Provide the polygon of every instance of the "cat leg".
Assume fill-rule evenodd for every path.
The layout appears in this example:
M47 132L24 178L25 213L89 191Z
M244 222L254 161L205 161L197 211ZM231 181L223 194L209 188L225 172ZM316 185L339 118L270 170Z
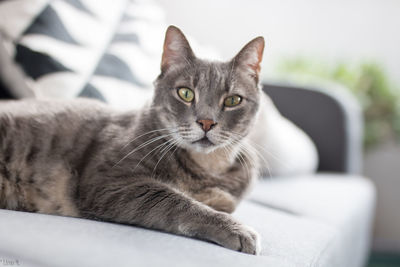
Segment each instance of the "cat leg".
M79 206L82 216L86 218L97 219L140 226L159 230L209 241L216 243L227 248L251 254L256 254L260 251L259 239L257 233L234 219L233 217L228 214L216 211L176 190L163 183L154 181L129 182L125 181L102 183L101 186L92 187L86 193L84 187L79 194L85 198Z
M195 199L218 211L226 212L227 213L231 213L235 210L238 200L228 192L221 189L217 187L210 187L212 188L207 188L199 192L193 193L190 195Z
M178 183L181 190L188 193L193 198L209 206L218 211L232 213L236 208L239 202L243 197L243 196L248 190L249 185L251 184L252 176L248 175L246 171L242 168L236 168L236 169L218 177L204 175L203 179L194 181L188 185L188 183Z

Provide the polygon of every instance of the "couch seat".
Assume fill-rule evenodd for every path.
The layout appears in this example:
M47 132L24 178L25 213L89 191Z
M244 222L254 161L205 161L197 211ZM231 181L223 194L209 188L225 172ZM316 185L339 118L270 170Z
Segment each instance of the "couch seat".
M68 267L132 266L232 266L326 266L355 267L363 265L368 251L371 234L371 224L375 200L375 190L366 178L350 176L329 174L309 175L290 178L266 178L256 184L251 194L238 208L233 215L256 230L261 234L263 250L260 256L247 255L226 249L211 243L137 227L65 217L20 212L4 210L0 210L0 259L12 261L18 260L21 266L47 266L51 267L62 266Z

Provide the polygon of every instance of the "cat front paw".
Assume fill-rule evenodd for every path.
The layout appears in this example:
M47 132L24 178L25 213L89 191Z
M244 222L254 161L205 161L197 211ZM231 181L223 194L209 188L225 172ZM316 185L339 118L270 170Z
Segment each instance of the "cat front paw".
M261 251L261 240L258 234L255 230L250 227L237 222L230 219L230 222L222 228L220 232L218 233L216 242L221 245L227 248L249 254L258 255Z
M229 241L232 246L233 244L233 249L241 252L249 254L256 255L260 254L261 250L261 245L260 238L257 232L251 228L247 226L243 225L241 225L238 229L232 232L232 236L230 241Z

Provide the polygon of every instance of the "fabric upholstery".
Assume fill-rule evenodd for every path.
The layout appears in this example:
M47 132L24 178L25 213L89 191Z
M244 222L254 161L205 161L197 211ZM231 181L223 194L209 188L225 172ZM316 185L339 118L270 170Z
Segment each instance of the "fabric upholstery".
M0 210L0 257L19 260L25 266L196 266L320 266L361 267L365 259L365 252L369 243L371 218L374 204L374 189L364 178L332 175L322 177L318 176L302 177L294 179L274 179L262 182L254 187L254 192L239 207L233 215L260 233L263 247L261 256L251 256L226 249L211 243L131 226L64 217Z
M374 186L367 178L354 176L331 174L318 174L313 176L300 176L266 180L263 181L255 187L249 199L253 202L297 216L320 222L331 227L335 228L338 233L334 240L326 248L326 254L322 253L319 260L326 263L320 265L330 264L330 266L363 266L368 255L370 246L376 198ZM336 256L333 258L327 256L331 253Z
M94 98L120 106L128 105L132 108L140 107L149 97L152 80L158 75L158 69L165 26L162 11L150 1L106 0L101 2L90 0L16 0L0 2L0 49L7 51L1 53L3 58L6 53L11 60L0 60L0 68L22 70L20 77L16 77L9 85L12 89L21 88L20 79L24 81L25 90L30 90L38 97L73 98L79 96ZM15 86L19 81L19 87Z

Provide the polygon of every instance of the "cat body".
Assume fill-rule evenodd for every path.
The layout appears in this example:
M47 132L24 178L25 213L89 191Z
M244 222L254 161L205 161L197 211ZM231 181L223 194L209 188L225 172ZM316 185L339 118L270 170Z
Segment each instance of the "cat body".
M241 166L235 155L223 150L219 150L206 154L195 152L191 153L179 147L171 146L170 138L162 137L166 131L155 128L158 123L151 111L146 109L140 112L118 112L96 101L86 100L76 100L68 102L28 100L2 103L0 109L2 151L0 155L2 167L1 177L3 192L1 208L70 216L81 216L81 197L87 194L85 184L89 190L109 181L141 180L141 178L158 181L169 185L190 196L207 202L212 194L202 193L216 191L227 192L232 203L226 203L226 207L217 209L232 212L254 176ZM223 204L216 200L215 205Z
M162 72L155 82L155 94L151 105L139 111L121 112L92 100L57 101L31 100L6 102L0 103L0 208L101 220L141 226L211 241L231 249L253 254L259 253L259 239L254 231L237 221L229 215L243 197L256 176L257 164L253 151L246 147L246 140L256 120L260 99L258 76L264 41L260 37L247 44L231 62L209 62L195 58L185 37L176 27L171 26L167 31L161 68Z

